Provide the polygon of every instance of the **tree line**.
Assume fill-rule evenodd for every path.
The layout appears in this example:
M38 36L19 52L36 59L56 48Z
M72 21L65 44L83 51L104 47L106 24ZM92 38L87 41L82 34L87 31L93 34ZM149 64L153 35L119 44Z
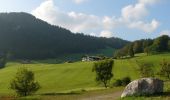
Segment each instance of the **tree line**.
M121 58L129 56L132 57L135 55L133 54L140 53L146 53L147 55L159 53L164 52L169 52L170 50L170 37L166 35L164 35L157 38L153 39L143 39L132 42L128 44L122 48L116 51L114 55L115 58Z

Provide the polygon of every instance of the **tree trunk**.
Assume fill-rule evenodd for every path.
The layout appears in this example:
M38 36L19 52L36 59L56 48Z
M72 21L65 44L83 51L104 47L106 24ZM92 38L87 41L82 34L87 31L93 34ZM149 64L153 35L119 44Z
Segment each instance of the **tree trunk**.
M104 81L104 85L106 89L107 87L107 82Z

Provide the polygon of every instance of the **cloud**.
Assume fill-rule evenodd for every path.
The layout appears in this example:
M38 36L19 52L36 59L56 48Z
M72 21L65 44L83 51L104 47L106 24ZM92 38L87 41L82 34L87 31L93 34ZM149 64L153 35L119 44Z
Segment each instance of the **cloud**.
M159 0L138 0L138 2L134 5L130 5L126 6L123 8L122 9L122 16L125 20L129 21L130 20L137 20L141 19L147 15L148 15L149 12L148 11L147 6L157 3Z
M143 31L147 33L150 33L157 29L159 25L159 22L156 20L154 19L150 22L152 23L145 23L142 21L131 22L129 25L130 28L135 28Z
M129 5L123 8L122 11L122 17L127 21L133 20L137 20L142 18L148 14L147 9L146 9L144 4L141 4L139 3L135 5Z
M104 37L109 38L113 36L112 32L111 32L107 30L103 30L100 34L100 37Z
M165 30L161 32L160 31L160 35L166 35L170 36L170 30Z
M97 28L101 28L102 26L102 24L100 20L101 20L98 16L92 15L87 15L83 13L78 13L71 11L73 12L64 12L58 9L54 4L53 0L48 0L44 2L38 7L34 10L33 9L32 14L38 18L39 18L50 23L50 24L62 26L63 27L69 29L74 32L84 32L85 30L89 30L93 31L97 29Z
M90 31L95 30L102 27L101 25L102 25L99 17L94 15L87 15L83 13L69 12L68 14L69 18L71 18L73 22L69 24L71 24L74 26L70 29L74 29L72 30L76 32L90 30L92 30Z
M120 16L119 17L111 16L106 16L100 17L95 15L82 13L78 13L73 11L69 12L66 12L62 10L55 5L53 0L47 0L42 3L37 8L32 11L32 14L38 18L42 19L42 20L46 21L51 24L60 26L68 29L75 33L80 32L82 32L89 35L93 33L94 36L99 36L110 37L112 33L111 32L109 32L113 30L118 27L126 27L129 29L136 29L147 33L151 33L155 31L159 26L159 22L155 19L153 19L149 22L143 21L144 17L148 15L149 14L147 6L157 3L158 0L138 0L138 2L136 4L132 5L128 5L122 8L121 12L122 11ZM83 2L87 0L73 0L77 3L81 3ZM101 31L102 31L101 33L97 33ZM105 30L104 32L101 30ZM109 31L107 31L106 30L111 30Z
M147 6L152 5L158 2L160 0L138 0L138 2L134 5L129 5L123 8L122 9L122 18L127 26L128 27L134 29L138 29L147 33L151 33L155 31L158 27L159 26L159 22L157 20L153 19L152 20L150 23L142 21L144 17L148 15L149 13L147 7Z
M112 29L118 27L121 23L121 19L113 17L105 16L102 21L103 27L106 29Z
M80 4L87 1L88 0L73 0L76 4Z

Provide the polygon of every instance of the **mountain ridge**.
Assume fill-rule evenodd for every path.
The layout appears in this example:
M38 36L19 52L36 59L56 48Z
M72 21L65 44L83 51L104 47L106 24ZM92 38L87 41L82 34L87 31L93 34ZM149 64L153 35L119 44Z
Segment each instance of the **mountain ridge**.
M83 53L94 52L99 49L102 49L107 47L111 47L117 49L122 47L126 44L130 42L117 38L112 37L112 38L97 37L86 35L79 33L75 34L68 30L59 26L52 25L44 21L37 18L30 14L23 12L12 12L10 13L0 13L0 51L7 52L11 54L13 58L30 59L39 59L50 58L54 58L60 55L64 54Z

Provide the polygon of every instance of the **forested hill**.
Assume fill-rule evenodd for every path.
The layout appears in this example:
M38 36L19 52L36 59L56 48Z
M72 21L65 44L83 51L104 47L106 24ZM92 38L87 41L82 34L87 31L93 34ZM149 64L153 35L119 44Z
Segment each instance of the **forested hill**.
M94 52L100 49L103 49L107 47L111 47L116 49L121 48L126 44L127 44L127 41L117 38L102 38L84 35L79 33L75 34L68 30L60 27L48 24L48 23L36 18L30 14L24 13L0 13L0 51L3 52L7 52L15 58L34 59L52 58L55 57L65 54L82 53Z

